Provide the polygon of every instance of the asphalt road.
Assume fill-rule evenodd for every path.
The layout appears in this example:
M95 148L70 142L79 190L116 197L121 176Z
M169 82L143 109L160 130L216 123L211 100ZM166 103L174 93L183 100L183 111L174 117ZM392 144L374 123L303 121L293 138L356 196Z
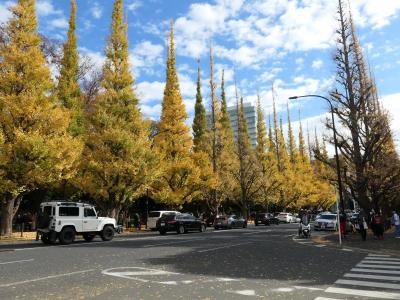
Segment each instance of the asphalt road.
M225 230L219 231L209 230L204 233L192 233L180 235L172 233L162 236L151 234L117 238L110 242L103 242L98 239L90 243L80 242L66 246L42 246L40 242L23 244L18 246L0 245L0 299L84 299L88 298L105 299L286 299L374 299L400 299L400 258L385 256L369 256L365 253L321 246L309 240L298 239L295 235L297 231L297 225L281 225L266 227L254 227L250 226L246 229Z

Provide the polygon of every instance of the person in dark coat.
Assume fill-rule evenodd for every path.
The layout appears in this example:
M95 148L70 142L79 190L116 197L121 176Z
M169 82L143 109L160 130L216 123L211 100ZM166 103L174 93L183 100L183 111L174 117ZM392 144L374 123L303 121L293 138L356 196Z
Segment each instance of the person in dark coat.
M367 217L363 209L361 209L359 213L358 220L359 228L362 240L364 241L366 240L367 230L368 229L367 222Z

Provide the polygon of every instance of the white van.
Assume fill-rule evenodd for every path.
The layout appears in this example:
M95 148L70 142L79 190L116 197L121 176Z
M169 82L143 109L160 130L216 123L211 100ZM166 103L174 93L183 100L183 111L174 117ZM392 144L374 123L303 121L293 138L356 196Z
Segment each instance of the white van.
M147 229L155 230L157 221L162 215L170 213L180 213L176 211L150 211L148 215L147 225Z

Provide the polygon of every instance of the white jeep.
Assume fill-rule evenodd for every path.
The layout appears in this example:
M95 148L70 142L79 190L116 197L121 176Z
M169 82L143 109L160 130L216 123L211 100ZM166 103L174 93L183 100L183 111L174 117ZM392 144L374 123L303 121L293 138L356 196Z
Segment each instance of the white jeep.
M69 244L75 241L75 235L82 235L85 240L89 242L93 240L96 235L99 235L103 241L109 241L113 239L115 231L119 229L114 218L102 217L98 217L94 206L89 204L72 202L58 201L54 201L50 202L41 203L37 226L37 232L44 244L54 244L58 238L61 244Z

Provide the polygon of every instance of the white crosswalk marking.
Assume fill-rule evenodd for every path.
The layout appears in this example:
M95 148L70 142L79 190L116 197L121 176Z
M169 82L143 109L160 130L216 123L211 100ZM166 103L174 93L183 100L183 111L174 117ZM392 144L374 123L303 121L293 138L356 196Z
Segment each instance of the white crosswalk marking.
M314 299L317 300L336 300L336 298L329 298L333 295L341 299L352 299L360 297L364 299L372 298L383 299L400 299L400 258L396 258L389 255L374 254L370 254L349 271L352 271L343 275L344 279L338 279L333 286L329 287L324 291L324 295L319 295L321 296Z

